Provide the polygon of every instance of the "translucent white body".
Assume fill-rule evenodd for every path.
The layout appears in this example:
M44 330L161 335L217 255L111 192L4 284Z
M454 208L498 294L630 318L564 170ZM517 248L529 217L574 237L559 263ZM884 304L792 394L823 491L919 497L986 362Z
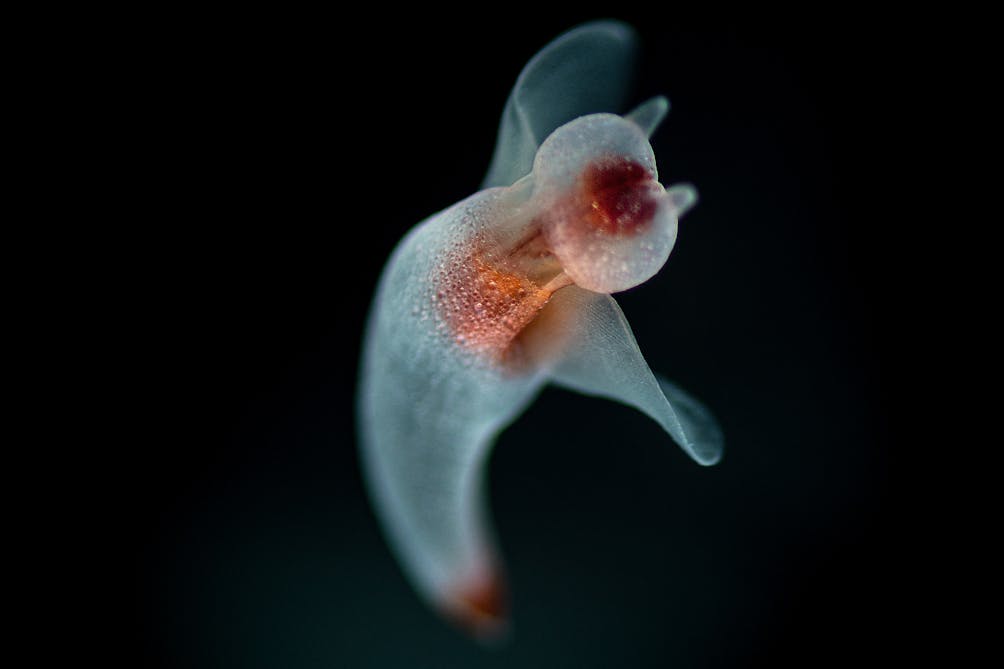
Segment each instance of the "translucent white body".
M664 98L655 98L625 117L597 111L619 107L625 70L633 63L633 34L622 24L602 22L579 27L550 44L525 67L507 104L485 189L429 218L411 231L395 250L380 280L365 338L359 400L361 451L369 491L392 546L411 582L431 603L484 636L501 630L506 618L499 558L482 499L483 464L496 435L522 412L545 383L552 382L587 394L604 396L641 409L655 420L700 464L713 464L721 456L722 436L712 416L695 400L651 372L611 294L648 280L664 264L675 242L679 217L697 198L689 185L664 189L657 181L655 158L647 139L669 109Z

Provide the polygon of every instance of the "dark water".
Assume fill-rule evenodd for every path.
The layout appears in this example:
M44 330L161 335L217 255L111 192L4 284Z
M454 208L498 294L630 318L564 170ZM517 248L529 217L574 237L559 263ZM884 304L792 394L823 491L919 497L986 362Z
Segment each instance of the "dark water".
M475 191L489 160L501 106L521 66L546 41L592 14L520 22L509 15L468 19L473 28L459 32L430 20L390 25L259 17L193 29L182 58L165 60L152 76L162 78L164 185L158 200L157 284L144 297L151 310L149 364L156 385L151 443L136 448L131 510L136 516L126 557L137 581L137 649L146 664L183 667L709 667L812 666L890 654L885 628L899 604L894 471L903 452L893 438L889 324L894 318L888 251L899 229L881 216L884 66L868 28L840 19L794 31L765 15L689 24L640 12L632 18L646 43L635 101L665 92L674 108L653 141L663 182L692 181L702 201L683 221L672 259L656 278L618 298L651 365L703 399L719 416L727 438L726 457L716 468L698 468L643 415L615 404L550 390L500 439L490 462L491 501L512 583L514 636L507 646L485 651L436 619L412 593L382 541L358 475L352 406L360 337L371 291L388 252L411 224ZM367 36L356 51L347 34Z

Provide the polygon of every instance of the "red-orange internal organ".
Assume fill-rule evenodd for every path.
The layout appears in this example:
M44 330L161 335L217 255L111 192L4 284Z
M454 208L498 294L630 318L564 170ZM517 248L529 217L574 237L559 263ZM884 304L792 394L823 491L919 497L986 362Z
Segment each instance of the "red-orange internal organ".
M505 263L491 263L483 253L474 252L469 254L458 254L439 278L436 296L439 314L455 341L466 348L484 354L501 361L511 354L514 340L533 319L550 298L551 293L521 274L505 267Z
M605 233L617 235L632 234L642 230L653 217L658 206L658 185L650 171L636 162L622 157L603 157L589 164L581 177L580 201L586 205L586 210L582 215L582 220L592 228Z

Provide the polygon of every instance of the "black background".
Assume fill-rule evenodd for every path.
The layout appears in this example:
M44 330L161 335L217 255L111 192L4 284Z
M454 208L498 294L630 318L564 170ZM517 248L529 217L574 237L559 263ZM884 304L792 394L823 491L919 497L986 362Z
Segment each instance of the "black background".
M674 107L653 140L662 182L691 181L701 193L701 203L682 221L676 249L658 277L618 297L650 365L703 399L721 419L727 455L714 469L694 465L649 419L622 406L550 389L499 439L490 464L490 499L511 578L514 634L508 645L485 650L433 616L413 594L385 546L361 484L355 450L353 400L363 323L380 269L397 240L416 222L475 191L487 167L502 107L520 68L540 47L565 29L600 15L518 16L370 17L372 22L309 16L185 17L155 58L138 68L129 121L152 169L134 180L145 223L131 261L146 278L126 307L140 395L131 447L119 455L128 473L118 512L125 521L124 570L134 582L130 612L138 665L274 667L711 667L812 666L897 655L890 621L902 619L910 567L902 561L900 497L911 465L894 423L899 360L894 354L898 221L881 208L891 161L888 103L896 97L895 67L867 22L835 17L722 16L702 23L630 10L618 15L638 28L644 47L634 103L663 92Z

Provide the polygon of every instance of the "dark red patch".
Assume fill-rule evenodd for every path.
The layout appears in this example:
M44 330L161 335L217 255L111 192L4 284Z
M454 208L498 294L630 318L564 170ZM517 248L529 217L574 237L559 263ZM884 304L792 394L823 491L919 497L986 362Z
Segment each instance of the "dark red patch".
M655 184L652 173L640 164L622 157L601 158L587 166L582 178L584 202L588 208L587 219L592 226L610 234L622 234L634 232L651 220L655 213L658 203L654 188Z

